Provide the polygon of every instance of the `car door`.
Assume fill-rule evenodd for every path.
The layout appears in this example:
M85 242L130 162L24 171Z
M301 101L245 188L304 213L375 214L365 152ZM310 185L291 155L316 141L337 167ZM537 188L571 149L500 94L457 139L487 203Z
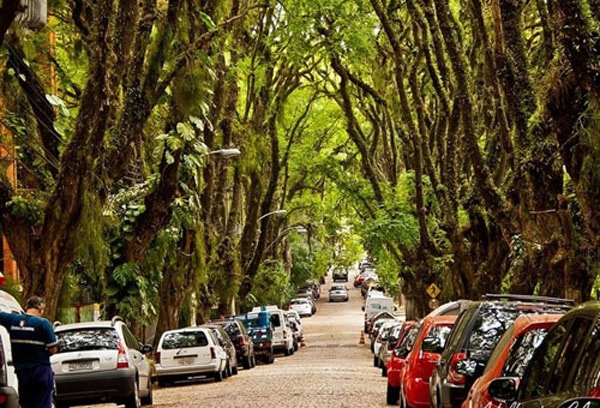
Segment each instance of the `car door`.
M524 376L523 381L519 388L517 399L520 403L521 408L557 407L561 402L568 398L577 396L574 385L576 370L587 363L581 360L585 349L584 345L589 344L590 333L594 324L593 320L586 316L575 316L571 319L564 319L556 324L548 334L544 342L536 352Z
M144 391L148 390L151 384L150 380L151 370L149 362L141 350L140 343L127 327L128 326L122 325L122 332L124 339L129 351L130 357L132 360L132 365L135 366L138 373L139 379L138 385L140 390Z

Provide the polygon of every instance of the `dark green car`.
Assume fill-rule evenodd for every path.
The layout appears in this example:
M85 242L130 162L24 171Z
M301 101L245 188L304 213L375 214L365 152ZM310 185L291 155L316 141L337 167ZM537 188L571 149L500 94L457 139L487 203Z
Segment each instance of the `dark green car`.
M273 336L273 329L270 320L270 315L268 311L261 311L257 313L248 313L236 316L236 317L242 321L248 333L251 337L254 344L255 357L268 364L274 363L275 358L272 340Z

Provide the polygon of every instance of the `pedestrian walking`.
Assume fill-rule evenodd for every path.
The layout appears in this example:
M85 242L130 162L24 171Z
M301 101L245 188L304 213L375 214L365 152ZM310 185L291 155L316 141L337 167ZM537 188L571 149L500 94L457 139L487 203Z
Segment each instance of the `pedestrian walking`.
M18 381L19 405L23 408L51 408L54 383L54 378L49 356L57 352L57 341L52 326L48 320L42 317L45 305L44 301L40 297L34 296L27 300L24 314L0 312L0 322L9 332L11 340L14 366Z

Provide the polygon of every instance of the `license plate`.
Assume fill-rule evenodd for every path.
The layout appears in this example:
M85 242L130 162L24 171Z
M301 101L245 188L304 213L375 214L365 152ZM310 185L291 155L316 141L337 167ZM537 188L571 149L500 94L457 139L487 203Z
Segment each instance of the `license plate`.
M178 358L177 361L179 365L190 365L194 363L194 357L184 357L182 358Z
M91 360L86 360L84 361L70 362L68 365L68 369L70 372L77 371L81 371L92 370L93 368L93 361Z

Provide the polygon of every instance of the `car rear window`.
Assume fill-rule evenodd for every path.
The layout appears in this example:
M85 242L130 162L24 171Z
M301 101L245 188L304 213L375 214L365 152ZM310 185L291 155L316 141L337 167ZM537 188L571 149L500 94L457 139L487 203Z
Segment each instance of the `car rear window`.
M162 344L162 348L166 350L173 349L196 347L203 347L208 345L208 339L203 331L198 331L196 332L175 332L166 334L163 340Z
M119 349L120 341L118 336L115 330L110 328L95 328L91 329L81 329L62 331L56 333L58 344L59 352L68 352L90 350L96 350Z

